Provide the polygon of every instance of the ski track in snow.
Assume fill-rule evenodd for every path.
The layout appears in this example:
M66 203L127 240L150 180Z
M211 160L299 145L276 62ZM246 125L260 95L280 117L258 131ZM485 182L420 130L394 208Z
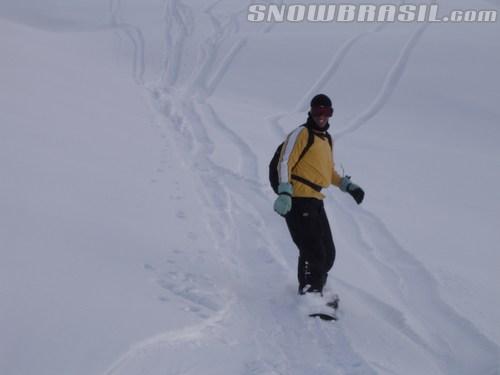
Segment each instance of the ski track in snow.
M165 42L164 73L161 82L162 87L168 87L174 85L179 76L180 64L184 54L184 47L185 40L190 34L194 27L193 16L191 9L177 0L170 0L165 3L164 19L165 25Z
M189 168L195 170L209 230L212 235L212 247L233 285L220 289L213 280L188 274L181 270L168 272L156 271L154 266L145 267L150 271L154 271L159 285L173 298L182 299L199 316L200 322L182 329L165 332L136 343L109 367L105 375L119 374L130 365L146 360L157 351L168 350L184 342L210 341L215 336L227 336L236 343L243 343L253 349L254 358L246 361L244 374L364 374L377 373L381 366L369 363L359 355L342 324L326 329L323 321L303 319L288 312L295 298L291 292L282 307L283 290L269 291L269 305L247 302L262 295L261 291L266 289L255 270L246 269L246 264L262 264L276 283L282 283L295 273L295 265L284 255L272 234L280 223L270 222L271 214L269 194L259 181L259 159L250 146L223 121L207 100L231 66L235 57L247 43L247 37L238 36L239 27L237 18L244 10L233 13L225 23L212 13L219 0L205 8L204 16L209 18L215 31L200 43L196 66L187 77L181 74L183 54L195 33L194 10L179 0L170 0L165 5L165 44L164 71L158 83L147 87L152 105L162 122L158 126L162 138L171 138L176 152ZM354 231L349 235L401 306L391 306L376 297L338 280L339 284L380 315L390 317L386 322L430 355L444 373L464 374L468 373L495 374L498 348L480 333L471 322L462 317L440 298L436 282L428 270L399 245L379 218L363 210L359 211L334 200ZM364 124L383 107L402 75L410 54L424 30L422 25L408 40L371 105L350 123L335 139L352 132ZM314 84L296 106L296 111L304 110L311 95L320 90L323 84L334 75L355 44L364 36L382 30L382 25L373 30L356 35L344 43ZM112 1L113 21L133 42L135 52L133 78L141 84L144 73L144 43L140 29L116 20L120 0ZM239 150L239 167L237 172L217 164L211 159L217 145L209 136L215 129ZM300 342L314 343L316 360L320 367L313 369L302 363ZM277 114L269 118L273 130L282 138L285 134L279 122L286 114ZM469 348L475 353L478 346L483 350L482 357L475 361L466 355ZM409 323L416 319L427 330L425 337ZM229 327L243 322L250 323L236 332ZM224 52L221 45L231 37L232 46ZM254 317L265 319L263 327L255 327ZM459 352L454 344L456 340L468 343ZM248 240L256 243L254 251L248 252ZM266 25L260 32L269 33L272 26ZM253 337L240 336L254 330ZM242 220L246 223L245 231L240 230Z
M393 296L404 306L404 311L387 305L375 296L362 298L371 305L378 305L378 310L383 308L397 319L391 319L398 330L424 349L436 360L443 373L464 374L495 374L498 369L498 358L499 348L479 331L472 322L459 315L440 297L437 283L430 272L408 252L401 247L379 218L365 210L358 208L354 210L352 204L341 204L340 199L335 208L350 222L346 227L354 229L348 236L357 249L362 249L362 254L375 269ZM426 330L426 339L412 329L406 322L417 319ZM482 348L479 356L476 348Z
M418 41L429 24L423 23L410 37L409 39L402 49L398 58L386 76L381 88L370 106L369 106L351 121L345 129L334 134L336 140L340 139L344 136L355 131L362 126L367 123L367 121L378 113L383 107L392 94L405 70L406 65L411 54Z
M308 110L309 103L312 97L323 90L329 80L333 78L353 47L363 38L371 34L379 32L385 29L386 24L381 24L370 30L356 34L343 43L331 59L330 61L313 85L308 89L306 93L299 101L296 105L294 111L296 113L304 112ZM289 133L283 129L280 124L281 119L291 114L288 112L284 113L279 113L271 116L267 119L275 133L281 138L283 138Z
M330 79L335 75L351 49L360 39L370 34L382 31L386 26L386 24L380 24L372 30L356 34L345 42L338 50L322 73L298 103L295 108L295 112L304 112L308 110L310 99L319 92L321 92L326 83Z
M119 374L123 367L132 361L136 362L147 356L152 348L156 350L160 348L166 347L180 343L180 342L201 340L205 334L206 331L211 330L211 334L214 334L214 329L218 328L220 324L226 317L232 304L227 302L223 309L222 309L207 319L203 320L198 324L175 331L168 331L149 338L140 342L134 344L126 353L113 363L105 373L107 375Z
M143 85L144 83L145 64L144 45L145 47L144 37L141 29L133 25L121 21L119 16L121 5L121 0L110 0L110 7L111 19L110 26L117 29L132 43L133 50L132 73L135 82L139 85Z

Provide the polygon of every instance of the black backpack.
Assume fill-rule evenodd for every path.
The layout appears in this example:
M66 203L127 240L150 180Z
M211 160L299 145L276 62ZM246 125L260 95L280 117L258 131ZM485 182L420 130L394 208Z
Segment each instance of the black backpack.
M278 172L278 165L279 159L284 142L277 147L277 148L270 162L269 167L269 178L270 184L274 192L278 194L279 177ZM297 163L303 158L306 153L314 143L314 133L308 128L304 125L302 125L308 129L308 140L306 146L300 155ZM330 146L332 146L332 141L330 135L326 133Z

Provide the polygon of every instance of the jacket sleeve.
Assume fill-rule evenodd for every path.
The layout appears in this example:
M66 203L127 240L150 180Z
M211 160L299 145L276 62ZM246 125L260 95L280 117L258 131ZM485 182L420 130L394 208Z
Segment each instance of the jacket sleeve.
M332 174L332 184L338 187L340 187L342 177L336 172L335 167L333 167Z
M282 148L278 165L279 183L290 183L292 167L294 167L307 144L308 136L308 130L304 127L299 127L287 136L287 137Z
M334 185L338 187L340 187L342 178L337 172L335 168L334 155L333 148L333 144L332 146L332 178L331 183Z

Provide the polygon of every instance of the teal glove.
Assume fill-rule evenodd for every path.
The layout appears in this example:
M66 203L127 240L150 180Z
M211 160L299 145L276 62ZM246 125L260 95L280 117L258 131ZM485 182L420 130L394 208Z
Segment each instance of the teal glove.
M357 204L359 204L363 201L365 193L364 192L362 188L355 184L350 181L351 177L349 176L344 176L346 177L342 177L340 186L340 190L341 190L348 193L353 197Z
M274 210L283 217L291 210L292 204L292 187L290 183L280 183L278 187L278 192L279 196L274 203Z

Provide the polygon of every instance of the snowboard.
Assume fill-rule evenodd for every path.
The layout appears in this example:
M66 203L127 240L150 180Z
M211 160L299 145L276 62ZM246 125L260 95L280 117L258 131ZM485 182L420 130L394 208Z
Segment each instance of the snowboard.
M334 295L329 302L326 303L326 306L330 309L322 309L322 311L317 313L313 313L309 314L309 317L319 318L326 321L337 321L338 319L337 312L339 305L340 300L338 296L339 295Z

